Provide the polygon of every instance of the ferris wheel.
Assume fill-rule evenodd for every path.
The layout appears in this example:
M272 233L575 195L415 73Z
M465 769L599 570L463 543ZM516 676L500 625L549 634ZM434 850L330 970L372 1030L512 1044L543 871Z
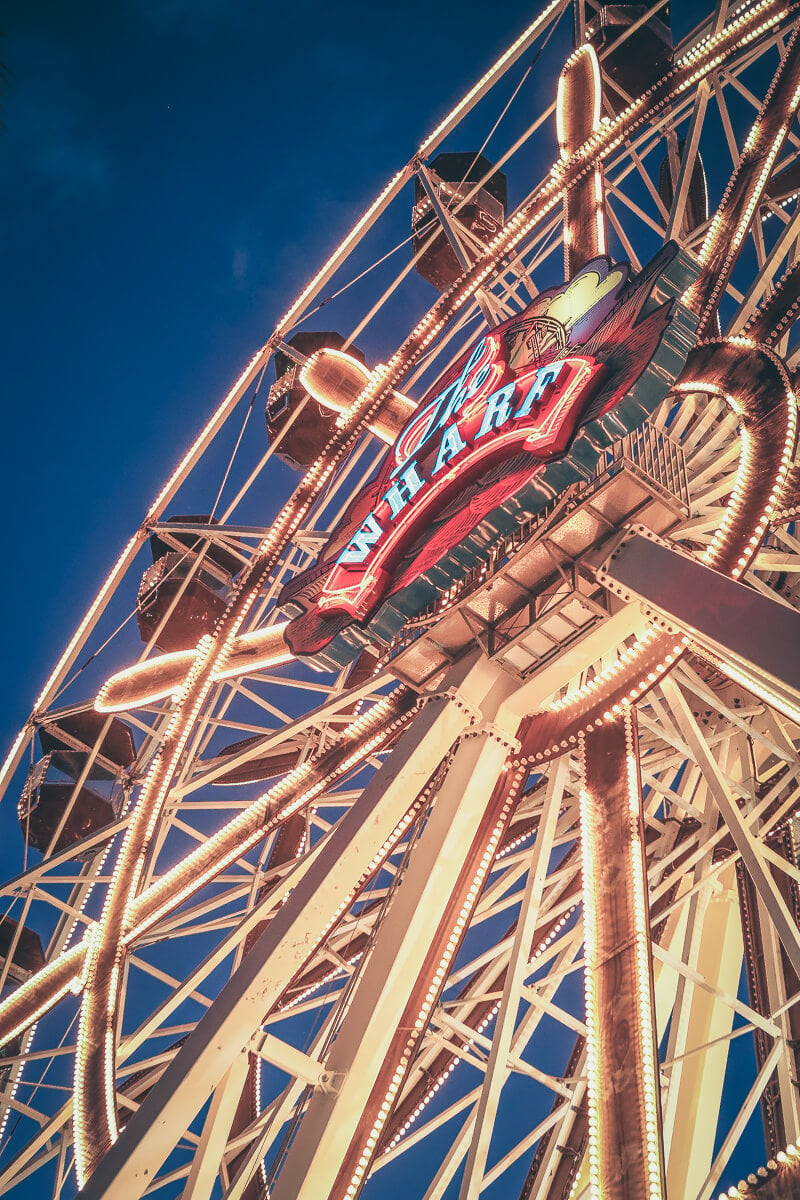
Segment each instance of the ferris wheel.
M551 0L391 179L258 350L156 497L63 652L1 770L7 817L22 833L19 873L5 884L0 937L0 1192L19 1196L351 1200L362 1195L474 1199L789 1197L800 1189L800 663L800 458L797 448L800 282L800 1L721 2L684 36L671 27L669 5ZM550 71L550 106L535 115L529 98Z

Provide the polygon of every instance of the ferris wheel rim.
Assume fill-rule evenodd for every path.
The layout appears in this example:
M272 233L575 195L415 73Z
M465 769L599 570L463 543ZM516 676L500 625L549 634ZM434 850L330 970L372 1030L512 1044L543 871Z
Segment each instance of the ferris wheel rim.
M259 351L259 354L263 353L263 351L262 349L260 353ZM268 342L267 344L269 344Z

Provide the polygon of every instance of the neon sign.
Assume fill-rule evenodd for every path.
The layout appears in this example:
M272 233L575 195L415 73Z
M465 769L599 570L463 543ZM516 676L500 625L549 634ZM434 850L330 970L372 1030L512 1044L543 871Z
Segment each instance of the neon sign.
M480 525L541 475L541 495L547 496L550 464L568 455L582 427L604 416L631 392L657 352L671 318L672 304L652 295L654 287L668 272L677 248L670 243L634 278L627 264L614 264L604 255L587 263L569 282L540 293L528 307L481 337L433 386L415 410L407 397L391 411L407 414L374 478L358 492L332 532L316 563L285 584L279 602L297 610L285 630L285 640L295 655L314 655L352 625L368 626L385 601L409 588L454 554ZM334 354L320 377L320 403L330 402L330 381L346 355ZM363 369L354 364L349 383L332 407L347 408L353 399L352 382ZM316 396L310 378L305 385Z
M603 375L603 366L590 356L572 355L513 374L502 352L503 342L498 334L488 334L479 341L456 378L410 419L395 443L393 466L379 498L337 558L317 602L321 613L344 611L358 620L368 615L391 583L391 568L426 519L430 519L452 495L493 462L523 450L540 464L564 454L575 432L581 414Z

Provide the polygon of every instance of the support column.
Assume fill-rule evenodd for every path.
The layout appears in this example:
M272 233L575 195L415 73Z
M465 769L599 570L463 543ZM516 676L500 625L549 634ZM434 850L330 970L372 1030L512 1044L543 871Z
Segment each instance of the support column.
M479 658L453 668L446 680L451 690L430 702L325 842L312 865L214 1001L96 1169L81 1193L82 1200L138 1200L208 1097L214 1092L240 1051L246 1047L268 1013L350 901L361 877L380 861L383 848L452 745L481 716L477 708L498 682L499 668Z
M335 1088L316 1091L270 1193L277 1200L352 1200L360 1192L385 1123L455 953L512 806L509 777L500 778L516 727L500 726L504 711L496 709L517 684L488 663L486 672L496 671L495 693L482 701L482 712L493 721L459 744L402 880L392 896L364 961L348 1008L324 1063Z
M556 103L556 125L562 159L566 160L599 128L602 112L602 88L600 68L594 48L585 41L568 59L560 75ZM563 193L563 232L565 279L570 280L591 260L607 252L605 197L602 167L598 160L591 172L583 176Z
M665 1195L657 1059L642 810L635 713L627 706L621 716L582 736L581 840L583 865L589 1134L589 1166L592 1197L605 1200L661 1200Z
M695 1200L712 1166L714 1145L708 1130L713 1130L720 1107L735 1012L724 995L736 997L742 962L742 935L733 864L726 866L717 879L708 884L692 913L692 927L686 933L693 968L701 977L715 982L716 993L687 977L680 977L667 1060L668 1089L665 1105L664 1134L668 1159L667 1179L669 1200Z
M740 860L737 870L747 961L748 987L751 1005L764 1016L776 1014L772 1019L781 1030L788 1050L781 1058L775 1076L761 1098L767 1148L772 1157L796 1140L800 1131L800 1098L797 1085L800 1023L796 1005L787 1003L799 990L797 976L772 924L769 911ZM770 864L771 874L792 911L796 911L793 881L774 864ZM755 1030L756 1060L759 1068L763 1067L773 1042L764 1030ZM795 860L788 828L778 844L791 864Z

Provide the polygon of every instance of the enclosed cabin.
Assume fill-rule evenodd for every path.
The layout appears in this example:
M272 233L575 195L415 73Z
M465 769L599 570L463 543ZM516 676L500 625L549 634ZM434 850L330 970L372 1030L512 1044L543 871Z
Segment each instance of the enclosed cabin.
M29 772L18 807L20 827L27 844L46 855L67 850L76 843L102 830L119 816L124 795L120 777L133 766L136 751L131 728L117 718L110 718L91 710L61 718L38 729L38 737L42 755ZM99 843L95 843L77 857L90 858L97 852ZM96 754L93 749L99 738ZM76 791L78 780L83 781Z
M452 215L458 239L468 260L473 261L479 257L482 248L503 226L507 209L507 177L480 153L440 153L427 167L433 190L442 208ZM464 271L449 236L442 227L431 199L418 175L414 180L415 200L412 216L412 248L417 272L440 291L446 291ZM440 229L429 246L425 244Z
M658 12L643 20L652 5L637 3L606 3L601 0L587 0L585 5L586 23L583 39L576 28L576 42L590 40L600 58L604 79L604 93L613 112L618 113L633 99L638 98L672 68L673 50L669 5L665 4Z
M214 527L218 522L208 515L170 516L149 539L154 564L143 574L137 598L137 623L142 640L168 652L194 648L202 636L211 632L226 609L232 585L232 577L244 566L244 559L220 542L194 532L192 526Z
M45 965L45 957L40 935L6 915L0 922L0 971L5 973L6 981L1 992L3 999ZM20 1054L22 1050L23 1034L19 1034L0 1047L0 1059L10 1059ZM0 1062L0 1086L5 1087L13 1065Z
M7 978L11 984L23 983L45 965L45 958L41 938L35 931L5 915L0 922L0 963L4 971L8 962Z
M345 346L345 338L337 332L304 332L293 335L286 343L297 352L300 362L281 350L275 353L276 382L270 388L266 409L266 418L268 437L278 457L294 469L304 470L315 461L332 435L338 415L336 411L324 407L306 392L299 381L302 362L320 349L342 350ZM366 358L357 347L348 346L345 352L363 364Z

